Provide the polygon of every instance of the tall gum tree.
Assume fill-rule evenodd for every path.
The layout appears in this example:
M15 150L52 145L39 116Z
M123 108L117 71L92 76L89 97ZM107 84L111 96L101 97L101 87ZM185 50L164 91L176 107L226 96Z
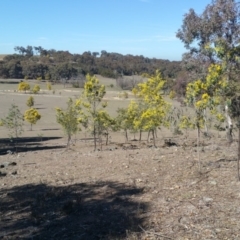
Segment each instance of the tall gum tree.
M239 46L240 38L240 13L239 2L232 0L213 0L211 4L207 5L205 9L201 14L198 14L191 8L188 13L184 15L183 23L176 36L182 41L189 52L186 54L199 59L198 64L203 66L207 62L210 64L214 63L221 64L223 69L223 73L226 77L229 84L231 84L238 80L238 76L237 72L239 67L240 45ZM233 124L229 112L228 99L226 95L225 102L225 114L227 138L230 143L232 140L232 130ZM232 95L235 95L233 91Z

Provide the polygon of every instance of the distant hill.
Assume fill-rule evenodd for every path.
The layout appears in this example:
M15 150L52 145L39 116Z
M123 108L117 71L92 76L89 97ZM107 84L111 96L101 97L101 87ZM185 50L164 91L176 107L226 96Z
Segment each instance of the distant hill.
M85 52L81 54L73 54L68 51L59 51L52 49L48 50L38 47L27 46L27 48L21 47L20 46L15 48L16 54L0 54L0 77L10 79L43 79L45 80L64 81L72 79L80 78L88 73L91 74L97 74L105 77L117 79L117 78L125 76L131 76L147 74L152 75L158 68L165 79L176 79L178 75L182 70L180 61L172 61L161 59L143 57L143 55L137 55L135 56L130 54L124 55L118 53L110 52L103 50L100 52Z

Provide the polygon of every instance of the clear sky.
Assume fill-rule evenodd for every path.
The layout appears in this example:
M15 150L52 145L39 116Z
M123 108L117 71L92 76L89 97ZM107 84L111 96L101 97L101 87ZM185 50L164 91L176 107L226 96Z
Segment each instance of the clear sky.
M14 53L14 46L40 46L46 49L67 50L71 53L77 53L81 54L85 51L98 52L102 50L124 54L141 55L145 57L175 60L181 60L182 54L186 51L181 41L175 37L177 31L182 25L183 16L192 7L197 13L201 13L212 0L0 0L0 54L9 54Z

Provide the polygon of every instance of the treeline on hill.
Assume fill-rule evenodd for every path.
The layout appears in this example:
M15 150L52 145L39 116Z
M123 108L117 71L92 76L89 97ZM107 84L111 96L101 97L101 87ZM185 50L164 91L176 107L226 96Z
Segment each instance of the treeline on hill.
M180 61L174 61L164 60L152 58L152 59L142 56L124 55L117 53L109 53L104 50L100 53L87 51L82 54L72 54L67 51L47 50L39 46L39 47L28 46L25 48L21 46L18 46L13 49L18 53L5 56L3 60L0 63L0 78L12 78L39 79L51 81L56 81L74 79L84 76L88 73L92 75L96 73L105 77L116 78L116 79L120 76L125 76L140 75L144 73L153 74L157 68L159 69L165 79L175 79L181 70Z

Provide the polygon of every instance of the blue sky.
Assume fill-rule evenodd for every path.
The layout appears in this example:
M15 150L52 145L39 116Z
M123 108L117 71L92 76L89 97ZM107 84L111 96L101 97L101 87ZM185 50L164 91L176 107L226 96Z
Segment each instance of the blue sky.
M78 53L82 54L84 51L99 52L102 50L124 54L141 55L151 58L156 58L174 60L181 60L182 54L186 51L180 40L175 37L177 31L182 25L183 16L192 7L197 13L201 13L211 0L133 0L1 0L0 5L1 12L0 17L0 54L9 54L14 53L14 46L41 46L46 49L67 50L72 53Z

